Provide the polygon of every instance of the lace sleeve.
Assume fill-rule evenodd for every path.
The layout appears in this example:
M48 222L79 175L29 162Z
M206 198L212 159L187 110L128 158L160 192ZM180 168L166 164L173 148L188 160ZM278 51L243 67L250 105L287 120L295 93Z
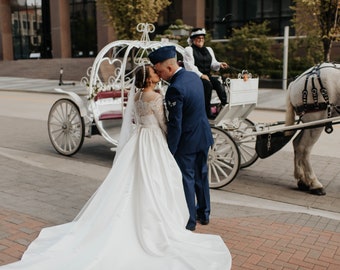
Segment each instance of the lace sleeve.
M165 135L167 132L167 127L166 123L165 110L164 106L163 99L162 95L158 95L155 99L154 101L154 105L155 105L152 109L158 121L160 127L164 133Z

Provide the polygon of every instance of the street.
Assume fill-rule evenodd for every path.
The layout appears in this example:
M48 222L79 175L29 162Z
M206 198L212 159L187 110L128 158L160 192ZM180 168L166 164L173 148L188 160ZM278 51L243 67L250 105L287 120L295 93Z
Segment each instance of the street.
M48 138L47 123L48 113L54 102L65 96L58 94L43 94L19 92L10 92L0 91L0 114L2 126L1 131L1 147L42 154L55 156L66 159L68 158L57 154ZM104 139L99 136L95 136L85 140L83 147L79 153L71 158L74 160L81 160L104 166L110 167L111 165L114 153L110 151L111 144L107 143Z
M48 138L47 125L48 114L52 104L63 96L59 94L46 94L19 92L12 92L0 91L0 116L2 127L0 132L1 138L0 144L2 157L11 158L11 162L17 162L35 167L35 171L39 173L39 169L56 172L70 174L69 182L73 182L72 177L90 176L99 184L105 177L112 163L114 152L110 151L111 145L100 136L94 136L86 138L80 151L71 157L62 156L55 151ZM232 183L218 190L211 191L221 194L229 192L267 199L279 202L291 203L302 206L337 212L340 206L340 198L339 194L340 188L340 170L338 166L340 159L340 142L339 138L340 130L340 125L336 125L332 134L323 133L320 139L315 146L312 158L314 168L321 181L326 187L327 195L319 197L298 191L293 176L293 153L291 142L278 152L263 160L259 159L251 166L241 170ZM266 123L284 120L284 115L282 111L255 110L247 117L256 123ZM47 176L38 174L34 177L42 180ZM59 178L57 174L52 177L55 182ZM11 179L14 175L6 175L6 178Z
M310 269L311 265L327 265L319 269L335 269L339 265L334 248L338 250L337 236L339 235L340 179L339 158L339 127L336 126L332 135L323 134L312 157L314 169L326 188L327 196L317 196L297 190L293 174L293 154L290 144L269 158L257 161L251 166L241 170L233 182L219 190L211 190L212 217L210 226L198 226L197 233L218 233L230 249L233 257L233 269L244 269L243 264L258 264L251 261L254 255L261 259L259 264L266 264L270 257L276 265L268 263L274 269L284 269L279 266L282 262L291 265L306 265L305 260L300 260L295 246L282 247L283 240L293 244L298 239L309 242L301 233L305 231L320 238L311 246L303 248L307 261L322 247L325 253L319 256L321 260L309 262L305 269ZM98 135L86 139L80 151L71 157L62 156L55 151L48 138L47 121L49 111L53 103L63 95L33 93L10 91L0 91L0 120L1 124L0 135L0 248L0 265L18 260L31 241L35 239L40 230L45 227L72 221L105 178L110 169L114 155L110 149L111 145ZM256 110L248 117L255 122L270 122L284 119L284 113L276 111ZM329 240L325 248L323 240L331 234L334 240ZM287 236L283 236L282 230L291 230ZM281 258L287 250L291 257ZM258 247L247 248L244 243ZM271 249L270 253L261 251L261 248L266 250ZM332 252L333 261L327 256Z

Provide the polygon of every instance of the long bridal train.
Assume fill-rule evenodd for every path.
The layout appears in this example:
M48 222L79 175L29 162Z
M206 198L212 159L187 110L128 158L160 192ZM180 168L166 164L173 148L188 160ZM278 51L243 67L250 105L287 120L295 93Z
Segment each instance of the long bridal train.
M81 270L142 269L155 270L164 269L183 270L187 269L198 270L227 270L231 268L231 256L226 246L220 236L194 233L185 229L188 218L188 212L183 189L181 173L173 157L169 151L164 135L158 124L155 115L148 115L141 118L138 127L115 161L111 170L102 184L75 220L69 223L43 229L37 239L32 242L20 261L0 267L0 269L43 270ZM141 108L149 106L141 101Z

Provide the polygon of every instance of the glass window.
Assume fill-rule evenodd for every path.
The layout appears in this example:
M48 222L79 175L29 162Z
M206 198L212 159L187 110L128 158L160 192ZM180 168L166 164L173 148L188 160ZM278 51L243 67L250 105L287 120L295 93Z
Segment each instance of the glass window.
M233 28L238 28L243 26L250 21L258 23L261 23L267 19L270 23L269 25L270 29L270 34L274 36L283 35L284 31L284 27L291 24L292 15L293 13L290 7L293 1L291 0L234 0L230 1L220 0L214 0L208 5L209 15L212 19L207 26L208 28L213 30L212 35L214 39L221 39L230 37ZM224 15L226 16L222 23L220 19Z
M72 57L94 57L97 53L97 42L96 19L96 1L86 0L70 0L70 7L71 36L72 48Z
M41 0L27 0L23 1L11 1L12 25L12 29L14 52L14 59L25 59L30 58L31 53L39 53L41 46L41 31L35 27L30 27L37 24L40 25L41 21Z

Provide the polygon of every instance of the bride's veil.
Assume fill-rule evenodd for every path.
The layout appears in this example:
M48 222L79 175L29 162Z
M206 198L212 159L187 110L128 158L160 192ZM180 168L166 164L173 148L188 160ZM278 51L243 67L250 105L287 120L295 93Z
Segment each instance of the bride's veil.
M128 102L124 112L123 122L122 125L119 138L119 142L117 148L115 157L115 161L131 136L133 134L135 125L133 119L134 121L135 107L135 102L134 102L136 91L140 90L140 89L136 87L135 83L136 79L136 75L135 74L132 80L131 85L131 86L128 97ZM143 71L143 79L142 77L143 83L144 83L146 79L146 65L147 65L151 64L149 60L144 58L139 58L137 59L135 72L137 72L141 67Z
M135 103L134 101L136 92L138 89L135 85L135 75L131 81L130 80L131 85L128 96L128 100L123 116L123 121L120 132L118 145L116 151L115 157L113 163L116 161L120 153L129 140L132 135L134 131L135 124L134 123ZM77 221L81 217L83 213L87 208L90 203L95 196L98 190L98 188L96 191L86 203L78 214L73 221ZM145 62L141 65L145 66Z
M133 121L135 110L135 101L134 103L136 89L135 84L135 77L134 77L131 88L128 95L128 100L127 105L124 112L123 121L121 128L119 139L119 142L117 147L115 157L114 159L115 161L131 136L134 130L134 126Z

